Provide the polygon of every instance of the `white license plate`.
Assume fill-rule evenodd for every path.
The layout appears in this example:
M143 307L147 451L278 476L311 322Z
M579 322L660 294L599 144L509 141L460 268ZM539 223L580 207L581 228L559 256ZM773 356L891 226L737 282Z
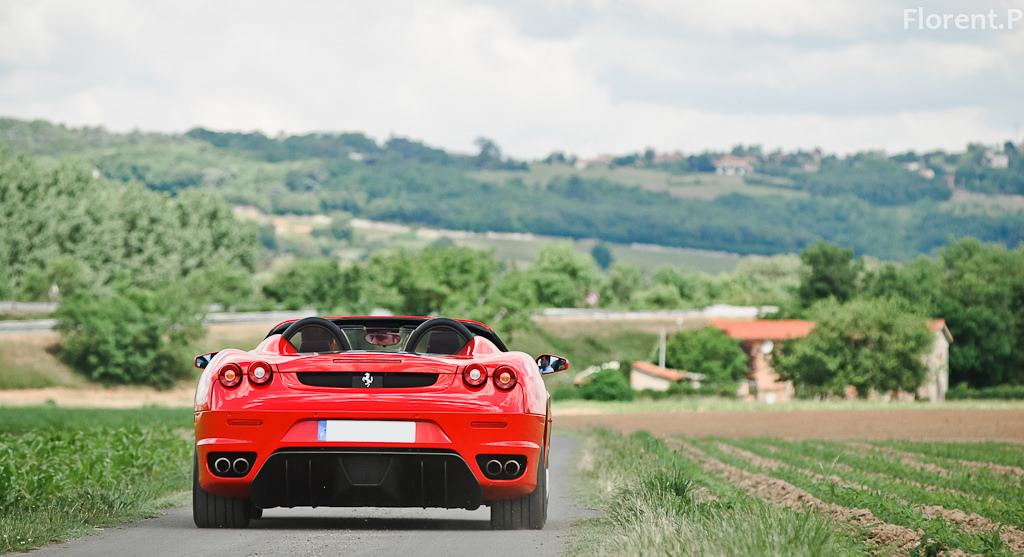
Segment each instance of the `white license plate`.
M339 442L414 443L416 438L416 422L391 421L335 420L320 420L318 426L318 441Z

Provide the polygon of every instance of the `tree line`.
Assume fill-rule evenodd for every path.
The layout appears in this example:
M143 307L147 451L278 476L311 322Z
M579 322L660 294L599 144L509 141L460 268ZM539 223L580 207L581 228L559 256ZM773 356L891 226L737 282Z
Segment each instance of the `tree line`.
M514 180L498 183L473 181L457 163L430 160L441 155L400 140L374 164L356 158L266 160L257 164L237 146L222 147L192 138L134 137L132 145L114 144L125 139L95 131L70 139L100 146L106 172L89 162L0 152L0 298L46 300L53 285L58 286L64 357L104 382L140 381L166 385L184 373L181 347L199 333L202 311L211 304L254 308L314 306L323 313L367 312L379 307L402 313L460 315L489 323L509 334L530 326L530 313L540 306L584 306L596 293L599 307L638 309L700 307L711 303L780 304L783 315L815 318L833 337L809 339L824 344L802 353L797 344L779 358L784 373L809 385L827 376L848 384L878 371L880 362L843 363L815 361L806 354L839 351L836 343L883 342L864 331L905 329L915 320L945 318L956 339L950 351L951 381L977 388L1024 382L1022 355L1022 248L1009 249L1004 242L1023 233L1011 212L980 222L969 215L917 212L935 202L927 196L901 208L879 206L859 197L757 198L731 194L694 207L662 194L572 176L534 185ZM693 237L724 238L765 254L798 243L800 255L744 258L734 273L715 277L668 266L650 273L612 260L599 243L592 256L575 252L568 243L548 245L530 267L522 270L487 253L459 248L444 240L422 251L384 251L361 263L345 266L326 258L299 260L257 284L253 276L263 256L258 227L237 220L223 196L259 196L266 185L277 203L322 210L328 198L333 209L397 220L473 230L516 230L582 236L597 226L614 238L672 238L680 228L697 227ZM886 265L853 254L871 253L865 246L908 239L907 223L928 227L926 256ZM175 171L186 177L194 161L202 161L201 185L175 186ZM862 223L838 235L842 242L821 242L816 226L842 231L851 222ZM912 336L883 339L903 351L915 349ZM916 379L919 369L908 363L909 377L884 379L906 387ZM132 152L139 157L121 169L135 178L109 174L114 162L130 160ZM481 153L505 162L494 145L481 140ZM170 144L182 158L175 165L161 158ZM774 203L803 210L762 213ZM164 188L154 188L145 178L162 173ZM329 234L344 236L347 230L340 218ZM992 244L988 227L998 228L1003 240ZM332 138L341 148L364 140ZM795 222L803 225L796 238L785 236ZM888 316L910 316L908 321L883 322ZM486 212L477 209L482 199L492 203ZM675 223L662 210L676 208ZM811 368L831 371L816 377ZM324 146L315 136L308 145Z

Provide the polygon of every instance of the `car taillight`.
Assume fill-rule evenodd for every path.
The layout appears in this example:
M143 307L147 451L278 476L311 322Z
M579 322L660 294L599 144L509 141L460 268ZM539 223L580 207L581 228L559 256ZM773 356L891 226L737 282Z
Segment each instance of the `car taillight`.
M269 364L262 362L254 362L249 366L248 373L249 380L256 385L263 385L268 383L272 377L272 372Z
M510 390L517 384L517 376L514 369L508 366L499 366L495 371L493 377L495 386L502 390Z
M241 382L242 374L240 367L235 364L227 364L219 371L219 381L224 387L231 388L236 387Z
M486 382L487 376L486 370L482 365L476 364L465 367L463 374L463 378L466 384L472 387L478 387L482 385Z

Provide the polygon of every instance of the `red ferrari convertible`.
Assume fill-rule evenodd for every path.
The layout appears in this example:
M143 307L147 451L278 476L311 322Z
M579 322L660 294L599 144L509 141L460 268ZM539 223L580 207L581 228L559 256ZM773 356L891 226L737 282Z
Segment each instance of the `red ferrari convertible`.
M277 325L255 350L228 349L196 357L196 365L203 370L195 396L195 452L192 514L197 527L245 527L266 508L306 506L476 508L489 505L491 525L498 529L539 529L545 526L548 500L547 463L551 421L550 402L541 374L567 369L567 360L546 353L535 360L523 352L509 351L490 328L475 322L442 318L392 317L310 317Z

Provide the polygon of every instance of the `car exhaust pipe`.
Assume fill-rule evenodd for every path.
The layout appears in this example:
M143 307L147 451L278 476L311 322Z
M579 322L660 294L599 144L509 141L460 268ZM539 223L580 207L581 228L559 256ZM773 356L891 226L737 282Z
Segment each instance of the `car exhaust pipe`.
M486 463L485 468L486 473L491 476L496 476L500 475L503 469L502 463L497 460L491 460Z
M507 460L504 466L504 470L505 474L511 477L514 477L518 475L521 469L520 463L515 460Z
M249 465L248 461L244 458L237 458L232 465L232 469L237 475L243 476L247 473L249 469Z
M216 459L214 463L214 471L220 474L224 474L228 473L231 469L231 463L226 457L221 457Z

